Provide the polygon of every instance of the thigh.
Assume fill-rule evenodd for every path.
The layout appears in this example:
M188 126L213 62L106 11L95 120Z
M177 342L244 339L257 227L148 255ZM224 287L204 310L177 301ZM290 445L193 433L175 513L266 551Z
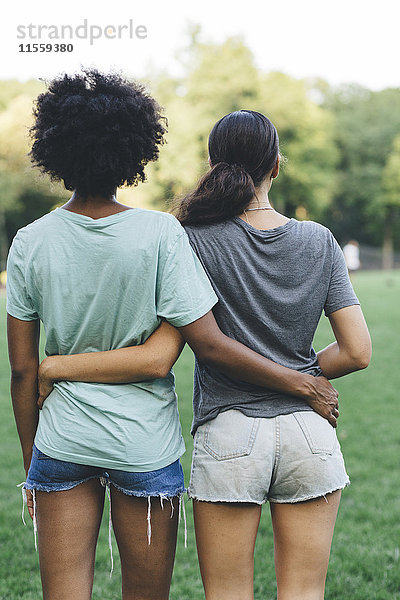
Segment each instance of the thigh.
M288 504L270 503L274 534L275 564L278 588L278 600L323 600L326 575L327 571L334 526L340 501L341 491L339 490L322 497L311 501Z
M220 503L206 502L194 500L193 506L197 547L201 573L207 600L253 600L254 547L261 514L261 506L256 504L236 503Z
M44 600L89 600L91 596L94 569L95 551L103 509L104 499L104 491L98 479L92 479L69 490L48 492L36 491L36 511L38 531L38 545Z
M120 553L122 576L122 599L127 600L167 600L169 596L169 591L175 555L179 508L179 497L174 497L171 501L157 497L140 497L125 494L111 485L112 518L114 531ZM149 542L148 529L151 524L151 536Z

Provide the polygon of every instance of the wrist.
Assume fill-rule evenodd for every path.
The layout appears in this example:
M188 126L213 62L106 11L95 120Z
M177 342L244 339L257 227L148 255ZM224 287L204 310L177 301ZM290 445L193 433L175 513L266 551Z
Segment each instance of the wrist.
M40 365L38 374L40 379L45 380L50 382L54 382L58 380L57 378L56 365L57 363L55 357L49 356L42 361Z
M30 449L25 452L23 452L23 461L24 469L27 476L29 469L32 457L32 446Z
M303 373L298 372L298 377L295 377L294 384L294 395L303 399L307 401L312 400L315 396L315 377L311 375Z

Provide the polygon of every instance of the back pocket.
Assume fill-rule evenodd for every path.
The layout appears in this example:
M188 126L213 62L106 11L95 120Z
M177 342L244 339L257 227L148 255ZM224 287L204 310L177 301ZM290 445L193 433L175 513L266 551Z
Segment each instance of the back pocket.
M336 431L329 423L326 419L313 411L306 411L302 412L292 413L303 433L312 453L317 454L333 454L337 443Z
M237 410L230 410L221 413L214 419L205 425L204 440L204 448L211 456L218 460L227 460L249 455L253 448L259 426L259 420L255 418L247 416Z

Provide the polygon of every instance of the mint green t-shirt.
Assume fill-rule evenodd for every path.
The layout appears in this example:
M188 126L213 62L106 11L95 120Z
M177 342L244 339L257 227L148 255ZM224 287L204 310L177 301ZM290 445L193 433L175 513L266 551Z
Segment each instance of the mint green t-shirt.
M14 239L8 258L7 312L20 320L42 320L46 334L46 355L67 354L107 350L143 343L157 327L163 318L175 326L184 326L206 314L216 302L217 298L179 222L169 214L141 209L132 209L99 219L94 219L58 208L19 231ZM170 464L182 455L185 449L181 432L172 370L166 378L129 384L107 384L72 382L58 382L41 410L35 442L40 450L53 458L87 465L141 472L158 469Z

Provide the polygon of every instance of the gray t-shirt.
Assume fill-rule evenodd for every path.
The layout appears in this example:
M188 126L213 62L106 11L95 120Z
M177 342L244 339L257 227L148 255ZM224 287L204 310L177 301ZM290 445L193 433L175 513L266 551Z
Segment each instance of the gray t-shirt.
M321 373L312 343L323 309L326 315L345 307L359 303L350 282L342 251L330 231L319 223L290 219L285 225L269 230L257 230L239 218L235 217L222 223L203 226L189 226L185 228L192 246L199 258L220 301L212 309L219 326L226 335L241 342L262 355L286 367L317 376ZM196 360L194 383L194 415L192 434L202 424L228 409L237 409L250 417L273 417L298 411L312 410L306 401L293 396L231 379L215 369Z

